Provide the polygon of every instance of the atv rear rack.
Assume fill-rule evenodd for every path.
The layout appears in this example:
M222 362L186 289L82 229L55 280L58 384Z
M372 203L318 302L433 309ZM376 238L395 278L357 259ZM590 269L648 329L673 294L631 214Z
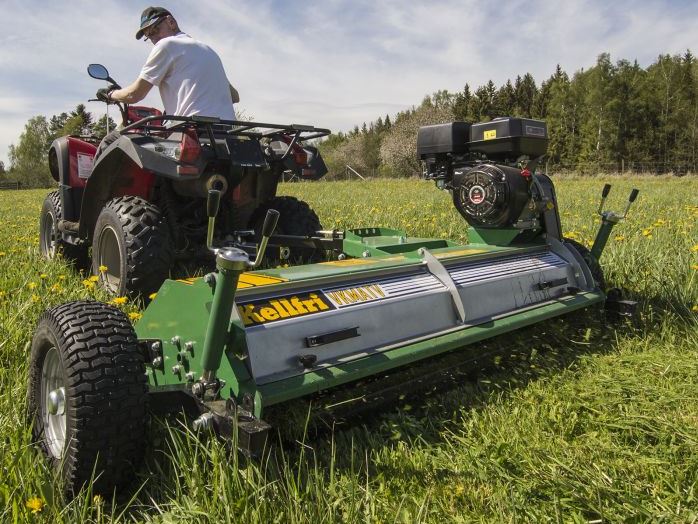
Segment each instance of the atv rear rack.
M282 133L293 134L297 136L299 140L308 140L327 136L332 132L328 129L318 128L313 126L297 124L278 124L220 119L216 117L193 116L157 115L153 115L144 118L125 127L121 131L122 133L143 127L150 122L167 120L180 123L171 127L159 126L147 126L148 131L175 131L183 124L188 123L205 128L209 134L223 134L258 138L263 138ZM266 132L254 131L257 129L266 129ZM303 133L310 133L308 136Z

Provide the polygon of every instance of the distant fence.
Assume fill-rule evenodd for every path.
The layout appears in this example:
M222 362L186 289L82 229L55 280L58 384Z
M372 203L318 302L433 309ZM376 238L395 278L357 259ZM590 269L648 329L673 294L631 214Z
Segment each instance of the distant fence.
M4 181L6 182L0 182L0 190L17 190L22 188L22 184L18 181L14 182Z

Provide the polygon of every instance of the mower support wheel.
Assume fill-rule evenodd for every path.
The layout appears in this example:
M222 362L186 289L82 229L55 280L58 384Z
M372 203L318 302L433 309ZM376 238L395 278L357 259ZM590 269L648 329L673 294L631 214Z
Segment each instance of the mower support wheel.
M92 244L92 273L97 275L102 286L110 293L117 296L140 296L147 300L148 295L158 290L163 281L168 277L174 256L168 225L160 209L153 204L139 197L133 196L117 197L108 202L98 217L95 227Z
M138 347L136 334L123 312L106 304L88 301L79 301L61 305L47 311L41 316L32 343L29 374L28 401L33 437L61 478L63 490L68 495L76 493L85 483L91 483L94 493L110 494L111 490L126 482L132 464L138 465L143 454L145 439L147 390L143 355Z
M564 238L563 241L574 248L584 260L586 262L595 281L597 286L603 291L606 289L606 283L602 268L598 260L593 256L588 248L579 242L569 238Z
M277 226L274 234L302 236L311 236L323 228L317 215L306 202L290 196L281 196L270 199L258 207L253 213L248 226L255 230L259 237L264 219L268 210L273 209L277 210L280 214ZM306 263L319 261L322 251L314 248L296 248L290 248L289 260L295 263L301 261ZM266 258L271 264L279 262L278 254L272 253L272 250L267 250Z
M46 196L43 203L40 220L39 235L40 252L45 259L54 260L59 253L68 261L72 263L78 268L82 268L86 266L87 256L87 248L68 243L62 237L57 225L63 218L63 208L60 196L59 191L53 191Z

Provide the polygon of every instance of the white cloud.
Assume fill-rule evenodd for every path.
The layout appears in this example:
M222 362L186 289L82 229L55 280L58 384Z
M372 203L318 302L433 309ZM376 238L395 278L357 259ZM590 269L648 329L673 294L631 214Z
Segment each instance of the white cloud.
M497 84L530 71L539 83L550 75L558 63L569 73L594 65L598 53L610 52L613 61L624 58L648 65L661 53L681 53L693 45L698 31L698 4L689 2L574 1L518 0L496 3L472 0L441 0L430 2L322 0L299 2L276 0L205 0L195 3L176 0L166 2L185 31L206 42L219 52L230 78L241 94L241 108L260 121L310 123L341 131L420 102L424 95L440 89L460 90L467 81L474 88L491 79ZM3 0L3 16L0 21L0 159L6 160L7 145L17 139L26 120L35 114L55 115L91 98L100 84L84 73L89 62L103 62L123 85L135 79L151 45L134 39L139 14L146 2L100 1L98 10L91 0L73 0L68 10L63 2ZM155 89L145 102L161 106ZM104 105L92 103L87 108L100 115Z

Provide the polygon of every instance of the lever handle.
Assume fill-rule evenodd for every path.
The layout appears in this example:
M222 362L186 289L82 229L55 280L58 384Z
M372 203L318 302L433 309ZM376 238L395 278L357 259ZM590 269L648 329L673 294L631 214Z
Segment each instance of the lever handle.
M262 228L262 237L270 237L275 229L280 215L278 211L270 208L267 212Z
M634 188L634 190L633 188L629 197L629 202L632 203L635 201L639 193L639 190Z
M262 261L266 250L269 238L276 227L280 214L277 210L269 209L267 212L262 228L262 237L257 251L257 255L254 262L250 263L248 267L254 268L258 267Z
M220 190L215 189L208 190L207 209L207 216L210 218L216 217L219 209L221 194Z
M612 184L605 184L602 191L602 198L606 198L610 192L612 186L610 185Z

